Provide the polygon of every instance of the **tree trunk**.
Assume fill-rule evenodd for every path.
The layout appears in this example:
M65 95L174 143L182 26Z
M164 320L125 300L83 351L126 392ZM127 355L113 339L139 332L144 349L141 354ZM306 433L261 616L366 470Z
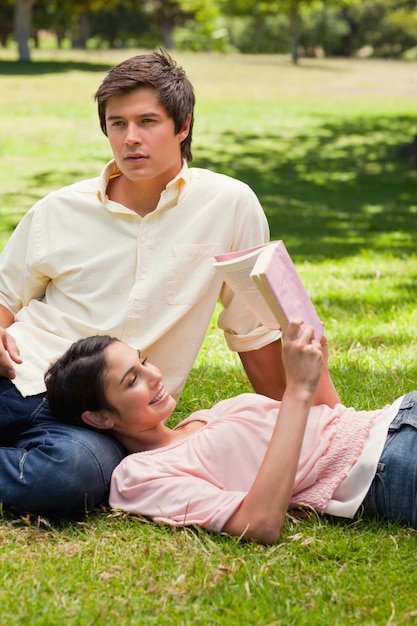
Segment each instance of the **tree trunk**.
M89 38L90 30L89 16L87 11L83 11L80 16L80 42L82 50L87 48L87 43Z
M32 60L30 58L29 39L31 34L32 12L32 8L36 2L36 0L16 0L14 14L14 30L15 38L18 44L19 61L23 62Z
M298 49L299 43L299 22L300 18L299 13L299 0L290 0L290 8L289 15L290 19L291 43L291 54L293 63L296 64L298 63L299 55Z
M72 43L72 48L79 49L86 49L90 31L89 19L89 15L87 11L83 11L79 14L78 23L78 29L77 36L73 36Z
M172 21L169 19L162 19L160 23L162 37L163 41L163 45L166 50L173 50L173 35L174 27Z

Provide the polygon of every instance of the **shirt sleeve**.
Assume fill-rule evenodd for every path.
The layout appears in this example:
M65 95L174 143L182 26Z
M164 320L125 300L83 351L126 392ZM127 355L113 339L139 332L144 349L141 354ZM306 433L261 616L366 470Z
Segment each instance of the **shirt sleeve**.
M111 507L153 519L154 521L175 526L186 526L197 525L210 530L220 532L229 518L237 510L247 493L222 490L219 486L198 477L178 472L173 475L168 468L165 474L160 468L157 474L151 470L152 462L144 463L143 455L133 454L123 460L115 470L112 477L109 501Z
M35 208L34 206L22 219L8 241L0 257L0 303L11 311L15 315L26 304L32 300L42 298L45 293L46 287L50 279L41 272L36 263L35 259L36 249L42 247L42 226L37 223Z
M248 308L242 297L235 293L225 282L221 288L220 298L223 308L219 316L218 323L219 328L223 330L227 344L232 351L243 352L258 349L273 342L281 337L281 331L272 331L264 327ZM251 189L247 188L246 206L242 207L240 226L237 230L233 250L242 250L270 241L269 226L264 212L256 195Z

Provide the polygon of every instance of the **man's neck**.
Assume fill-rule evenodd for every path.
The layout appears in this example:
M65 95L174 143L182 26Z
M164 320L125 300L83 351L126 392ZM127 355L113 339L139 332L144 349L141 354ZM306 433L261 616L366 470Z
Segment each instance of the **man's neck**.
M158 204L161 194L167 185L163 182L157 184L153 181L147 185L146 181L139 184L132 183L125 176L121 175L110 179L107 190L107 194L110 199L121 204L132 211L143 217L147 214L155 210Z

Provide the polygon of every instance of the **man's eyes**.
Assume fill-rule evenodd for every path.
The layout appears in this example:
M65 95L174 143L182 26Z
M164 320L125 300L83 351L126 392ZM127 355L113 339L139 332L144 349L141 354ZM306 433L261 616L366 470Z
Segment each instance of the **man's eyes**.
M146 125L153 124L157 122L157 120L153 118L142 118L144 119L138 121L138 125ZM111 125L114 127L121 126L125 126L126 122L122 120L116 120L118 121L113 121Z

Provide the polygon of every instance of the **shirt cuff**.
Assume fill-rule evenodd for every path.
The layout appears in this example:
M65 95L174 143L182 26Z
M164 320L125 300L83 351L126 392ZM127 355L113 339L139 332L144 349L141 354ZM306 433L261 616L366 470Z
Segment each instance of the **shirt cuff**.
M224 333L226 341L230 350L238 352L246 352L259 349L271 343L280 339L282 335L281 331L276 330L272 331L267 329L263 326L259 326L245 335L234 334L225 330Z

